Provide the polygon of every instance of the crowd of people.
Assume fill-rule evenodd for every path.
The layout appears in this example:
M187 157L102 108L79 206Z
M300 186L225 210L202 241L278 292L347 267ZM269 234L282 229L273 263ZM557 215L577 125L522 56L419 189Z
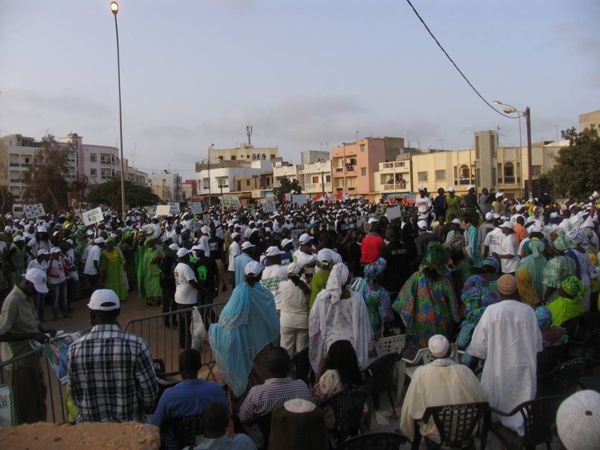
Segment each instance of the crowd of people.
M220 316L204 317L208 331L205 340L212 349L229 396L227 400L215 391L208 397L247 424L295 398L319 404L344 389L362 383L362 372L373 357L376 340L397 332L406 333L405 357L413 358L419 349L428 347L437 360L413 378L402 407L401 428L410 438L428 400L439 402L484 401L505 412L536 395L536 354L548 347L564 344L570 338L561 326L569 320L598 310L599 276L598 193L583 202L556 203L547 196L520 202L485 190L478 199L473 185L461 199L452 186L434 198L421 185L414 206L402 206L400 216L387 214L390 205L350 200L339 203L280 204L274 212L261 207L233 209L211 205L203 215L150 216L143 210L130 210L124 218L107 210L102 222L86 227L70 212L29 220L5 216L1 245L3 302L0 323L3 362L24 352L23 338L46 342L45 303L49 295L54 321L70 318L70 302L88 295L94 329L69 350L70 394L79 411L77 421L143 421L158 392L146 343L120 330L115 320L130 290L149 306L162 305L164 327L178 329L183 385L161 402L152 422L159 425L168 411L202 414L209 401L184 404L194 389L204 393L190 349L190 313L177 310L212 304L220 292L232 292ZM313 389L288 377L292 358L306 350L316 380ZM20 424L40 420L39 408L16 408ZM29 361L21 381L38 385L39 363ZM116 372L125 379L119 399L107 398ZM435 444L440 437L432 424L421 424L421 434ZM521 418L501 418L506 426L522 434ZM451 342L461 351L460 361L448 355ZM105 359L92 372L88 362L100 355ZM250 435L259 447L263 442L250 423ZM20 315L29 296L32 308ZM122 361L116 371L109 361ZM30 391L23 401L32 401Z

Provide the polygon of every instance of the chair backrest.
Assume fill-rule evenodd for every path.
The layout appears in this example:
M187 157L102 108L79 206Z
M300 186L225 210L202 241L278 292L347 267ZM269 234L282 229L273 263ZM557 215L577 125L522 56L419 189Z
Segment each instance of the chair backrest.
M565 354L566 350L566 346L564 345L554 347L550 347L542 351L537 353L537 376L539 377L544 376L548 374L559 365Z
M262 449L269 449L269 443L271 428L272 412L268 413L268 414L261 416L256 419L256 423L260 429L263 439L263 444Z
M422 348L418 350L418 351L414 359L412 361L402 358L406 363L412 365L417 365L421 363L425 364L429 364L435 359L428 348Z
M577 390L579 378L582 376L586 366L586 362L585 358L576 358L563 363L554 370L549 377L555 385L556 389L556 394L561 395L571 395Z
M479 403L470 403L430 407L427 408L423 416L422 420L427 421L432 417L441 437L442 443L449 447L467 447L473 436L477 426L483 419L482 441L487 434L487 430L489 413L489 404L486 402Z
M195 447L196 436L203 434L203 424L202 415L195 415L191 416L187 416L174 418L168 421L169 422L179 446L179 448L183 448L187 446Z
M577 317L570 319L562 323L561 327L565 329L570 340L576 340L582 336L578 336L580 327L584 316L582 315Z
M304 381L307 385L311 386L312 376L312 369L309 358L309 348L307 347L301 351L296 354L292 360L294 364L295 368L295 379L300 379Z
M396 353L389 353L378 358L371 363L365 370L365 380L369 385L371 387L380 390L387 389L391 382L396 364L400 358L400 354Z
M406 337L405 333L400 335L380 338L376 343L376 349L378 356L382 356L390 353L394 353L401 354L401 353L405 346L406 341Z
M337 450L398 450L401 445L409 443L410 441L407 437L401 434L392 432L379 432L377 433L371 433L358 436L345 441L337 447Z
M335 418L335 422L334 429L338 435L354 435L359 430L363 412L363 407L370 395L370 391L364 387L350 387L326 400L321 407L329 406L333 411Z
M518 408L518 412L522 415L524 422L525 435L522 438L522 447L533 447L552 440L552 429L556 420L556 415L558 408L566 396L553 396L551 397L540 398L523 403Z

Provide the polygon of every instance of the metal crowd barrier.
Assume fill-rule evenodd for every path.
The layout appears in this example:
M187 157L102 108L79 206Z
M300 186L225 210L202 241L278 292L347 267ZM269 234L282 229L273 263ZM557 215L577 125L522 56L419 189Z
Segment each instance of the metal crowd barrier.
M123 329L144 339L148 345L153 359L160 360L164 362L166 372L178 372L179 355L185 348L191 348L191 336L189 332L185 333L184 345L180 346L179 338L181 326L189 331L192 308L185 308L174 312L157 314L130 320L124 324ZM200 376L207 379L211 378L217 382L213 369L216 362L213 354L209 346L204 345L201 352L202 364ZM207 329L211 323L216 323L226 302L220 302L198 307ZM172 325L176 317L178 322L178 329L164 326L167 321Z

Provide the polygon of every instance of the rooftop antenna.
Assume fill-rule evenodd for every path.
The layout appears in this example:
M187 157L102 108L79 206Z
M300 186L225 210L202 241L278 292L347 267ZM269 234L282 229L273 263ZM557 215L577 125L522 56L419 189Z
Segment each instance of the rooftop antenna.
M134 143L134 147L132 157L132 166L135 167L135 159L136 149L137 143Z
M253 130L252 125L248 125L247 127L246 125L246 132L248 139L248 145L250 148L251 144L251 138Z

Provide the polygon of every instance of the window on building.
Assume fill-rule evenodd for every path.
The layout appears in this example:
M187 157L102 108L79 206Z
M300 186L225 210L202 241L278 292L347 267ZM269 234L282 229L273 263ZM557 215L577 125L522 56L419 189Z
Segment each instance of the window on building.
M252 160L256 160L256 154L252 154Z
M428 180L428 172L418 172L418 181L421 182L427 182Z
M273 155L272 153L270 156L270 159L274 159L275 157L274 153Z
M446 171L444 170L436 170L435 172L435 176L436 180L445 180L446 178Z
M367 170L366 167L362 167L361 170L361 176L366 176L366 174Z
M262 160L266 160L266 154L263 153L262 156Z
M503 170L504 176L504 182L507 183L514 183L515 181L515 174L514 167L513 163L509 162L508 162L504 164L504 172Z
M231 158L232 162L234 160L236 160L236 156L231 156Z
M95 168L91 168L90 171L90 176L92 177L96 177L97 175L97 169Z
M360 144L360 152L365 152L365 144Z
M25 164L29 164L30 160L31 159L27 157L24 159L25 163Z
M541 166L539 165L533 165L532 168L532 174L531 172L532 177L539 177L541 174Z
M317 176L312 176L312 183L318 183L319 181L319 177Z
M497 173L498 177L497 182L499 183L503 183L503 179L502 176L503 172L502 165L503 164L499 163L497 165Z
M241 181L237 181L237 191L241 191Z
M331 182L331 175L326 175L325 178L326 182Z
M97 154L95 153L90 153L90 162L96 162L97 160Z
M476 135L475 140L476 159L479 159L480 157L480 137Z
M246 186L250 186L250 180L246 180Z

